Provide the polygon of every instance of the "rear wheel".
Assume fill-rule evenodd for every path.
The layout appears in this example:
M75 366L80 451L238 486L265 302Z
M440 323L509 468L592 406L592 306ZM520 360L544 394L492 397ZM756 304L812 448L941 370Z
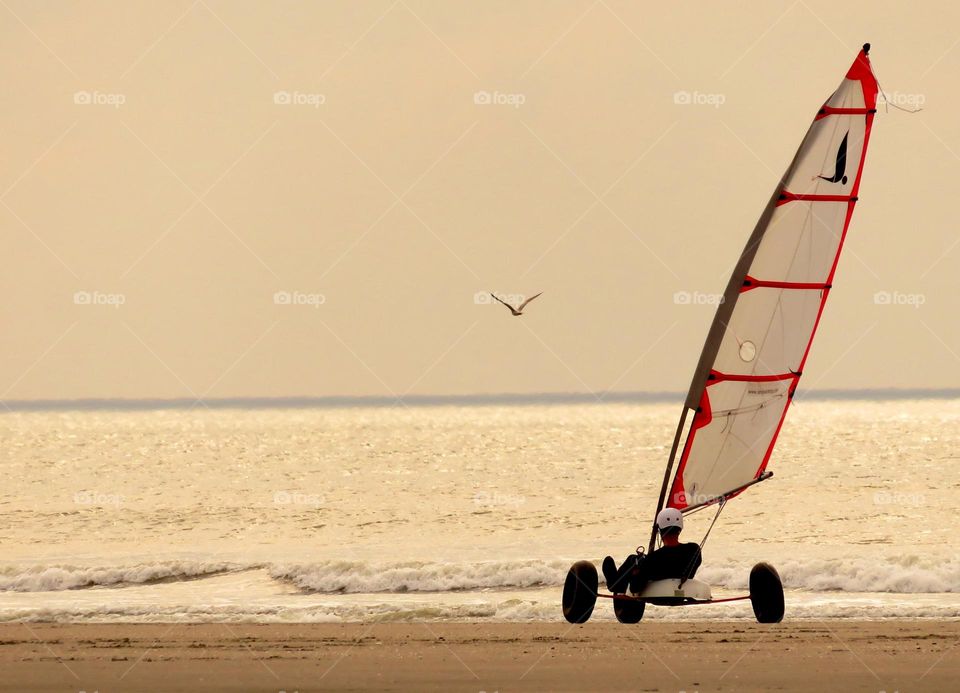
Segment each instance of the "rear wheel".
M637 623L642 619L645 608L645 602L627 599L615 599L613 601L615 614L618 621L627 624L633 624Z
M587 622L592 614L597 599L598 575L596 567L590 561L578 561L568 571L563 589L562 602L563 615L568 622L577 624Z
M779 623L783 618L785 609L784 596L781 579L775 568L767 563L758 563L753 568L750 575L750 598L756 618L759 623Z

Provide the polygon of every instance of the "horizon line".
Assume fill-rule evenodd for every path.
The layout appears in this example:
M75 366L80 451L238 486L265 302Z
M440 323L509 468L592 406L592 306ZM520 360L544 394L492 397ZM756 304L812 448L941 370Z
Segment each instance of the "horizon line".
M506 393L396 396L387 395L281 396L247 396L212 398L100 398L0 400L0 404L9 412L50 411L93 411L116 410L138 411L204 408L213 409L278 409L461 406L521 406L577 404L656 403L683 403L686 393L662 391L577 393L576 392L536 393ZM850 388L816 390L797 394L796 399L823 400L867 400L952 399L960 398L960 388Z

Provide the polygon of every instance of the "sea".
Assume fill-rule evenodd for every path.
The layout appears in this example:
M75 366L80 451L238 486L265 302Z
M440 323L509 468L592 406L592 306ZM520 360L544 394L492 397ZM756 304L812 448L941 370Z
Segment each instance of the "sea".
M622 559L648 540L657 498L681 405L671 402L576 402L458 405L119 408L15 410L0 413L0 621L107 622L188 622L561 621L561 588L568 567L576 560ZM799 400L791 409L769 467L774 476L728 502L706 541L699 578L710 583L715 597L746 595L750 568L761 560L776 566L786 587L786 619L958 618L960 610L960 398L866 399ZM748 600L714 605L647 608L646 619L754 619ZM700 542L715 514L712 509L689 515L683 538ZM611 605L601 599L593 618L613 621Z

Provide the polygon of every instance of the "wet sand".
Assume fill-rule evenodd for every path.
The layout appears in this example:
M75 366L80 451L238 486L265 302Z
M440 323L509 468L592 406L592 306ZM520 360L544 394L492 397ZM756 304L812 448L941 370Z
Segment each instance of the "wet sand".
M798 621L770 626L742 622L644 623L634 626L605 623L577 625L537 623L404 623L260 625L248 624L5 624L0 627L0 684L5 691L196 691L425 690L430 691L615 690L619 691L802 690L886 691L949 690L960 680L960 621L917 621Z

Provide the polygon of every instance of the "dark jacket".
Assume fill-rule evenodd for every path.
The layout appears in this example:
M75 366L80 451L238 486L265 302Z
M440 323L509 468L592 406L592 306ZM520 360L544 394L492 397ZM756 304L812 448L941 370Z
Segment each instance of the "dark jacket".
M693 578L702 561L698 544L692 543L682 543L675 546L664 546L648 555L639 565L640 572L639 579L641 584L650 581L675 578Z
M614 580L608 583L609 589L615 593L625 593L628 585L631 592L639 593L647 582L664 579L685 578L692 578L701 564L701 553L697 543L685 543L674 546L665 546L644 557L633 554L629 555L620 567Z

